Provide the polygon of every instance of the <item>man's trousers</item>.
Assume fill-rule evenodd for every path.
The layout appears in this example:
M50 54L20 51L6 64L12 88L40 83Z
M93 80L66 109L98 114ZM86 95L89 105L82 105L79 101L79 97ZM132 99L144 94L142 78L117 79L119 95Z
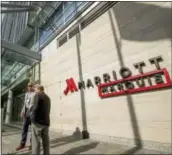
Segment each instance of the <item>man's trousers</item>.
M23 125L22 138L20 144L21 146L25 146L27 139L28 132L29 126L30 124L31 126L31 122L30 117L26 117L25 115ZM31 139L30 140L31 142Z
M32 123L32 154L36 154L38 155L40 154L40 150L41 140L42 138L43 151L44 153L42 154L47 155L49 155L49 127L47 126L43 126L38 124Z

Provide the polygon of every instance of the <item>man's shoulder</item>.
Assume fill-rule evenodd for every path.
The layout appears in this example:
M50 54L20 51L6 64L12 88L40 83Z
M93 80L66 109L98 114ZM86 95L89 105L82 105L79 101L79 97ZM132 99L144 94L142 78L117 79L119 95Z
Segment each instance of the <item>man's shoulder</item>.
M40 94L44 95L43 96L49 100L50 100L49 96L44 92Z
M44 93L47 98L50 99L48 95L45 93Z
M45 94L43 93L39 93L41 92L35 94L35 95L40 98L46 97L45 96Z
M38 93L35 93L35 96L39 97L37 98L46 99L50 99L48 95L46 93L42 92Z

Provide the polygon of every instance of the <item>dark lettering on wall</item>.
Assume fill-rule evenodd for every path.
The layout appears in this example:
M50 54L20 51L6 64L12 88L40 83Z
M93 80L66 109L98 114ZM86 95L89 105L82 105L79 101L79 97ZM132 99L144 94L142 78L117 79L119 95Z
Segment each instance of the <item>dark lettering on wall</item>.
M117 75L115 71L112 71L112 73L114 80L117 80Z
M87 88L92 87L94 87L92 82L89 78L87 81Z
M108 88L106 87L102 87L101 91L103 92L101 93L107 93L108 92Z
M168 72L166 68L162 68L164 69L150 71L150 72L145 73L124 79L113 81L109 83L101 84L99 85L98 89L99 95L102 99L104 98L128 94L143 92L155 90L169 87L170 89L172 85L172 81ZM104 93L101 93L101 89ZM113 85L114 87L114 88L112 87ZM102 89L104 87L103 91ZM108 90L106 88L107 86ZM116 90L113 89L115 88ZM136 85L135 83L136 81Z
M160 56L155 57L150 59L149 60L151 64L155 64L156 68L159 69L160 69L160 67L159 62L163 61L162 57Z
M124 88L122 84L123 83L120 83L118 84L117 85L118 90L121 90L119 91L124 90Z
M154 74L155 82L158 84L164 83L164 82L161 74L156 74L155 76Z
M122 67L120 70L120 74L122 78L127 78L131 76L132 74L130 69L126 67Z
M144 79L142 78L138 78L140 79L136 79L136 84L140 87L144 87L145 85Z
M83 80L82 82L78 82L78 88L81 89L81 88L85 89L85 82Z
M135 63L134 66L135 68L139 70L139 73L143 74L143 68L145 65L145 64L142 60L142 62Z
M148 82L150 86L152 86L152 82L150 77L147 77Z
M112 92L116 91L113 85L111 85L110 88L110 92Z
M125 82L125 87L128 89L133 89L134 87L134 85L132 81L129 81Z
M95 77L94 78L96 86L97 85L101 83L101 78L97 76Z
M104 74L103 75L104 82L110 82L110 75L106 73Z

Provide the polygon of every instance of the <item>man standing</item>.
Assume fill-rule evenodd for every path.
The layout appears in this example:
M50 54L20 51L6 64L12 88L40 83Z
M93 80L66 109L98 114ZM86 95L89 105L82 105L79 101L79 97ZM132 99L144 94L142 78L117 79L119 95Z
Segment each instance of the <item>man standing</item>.
M40 153L40 143L41 139L42 139L44 155L49 155L49 135L50 117L49 119L50 111L50 99L44 92L44 87L40 85L36 85L35 88L35 94L33 98L33 104L31 112L32 131L32 154L36 154L39 155Z
M28 91L25 95L24 105L23 106L20 116L24 119L23 126L22 138L20 144L16 149L16 151L20 150L24 148L27 140L28 131L29 127L31 124L30 116L31 100L33 98L34 92L33 85L30 81L27 86L28 90ZM30 145L29 150L31 150L31 146ZM31 138L30 141L31 143Z

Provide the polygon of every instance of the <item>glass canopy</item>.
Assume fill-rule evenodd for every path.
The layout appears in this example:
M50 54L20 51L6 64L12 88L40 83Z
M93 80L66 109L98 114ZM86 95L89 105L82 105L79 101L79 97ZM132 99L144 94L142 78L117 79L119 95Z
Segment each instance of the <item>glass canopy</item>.
M39 54L29 50L19 45L6 42L2 41L1 54L1 90L2 90L10 85L12 81L16 79L16 75L17 77L22 71L30 68L35 63L39 61L40 61L41 57Z
M1 79L1 91L8 87L14 81L25 71L41 60L41 55L36 52L39 48L43 46L50 37L50 36L54 35L54 30L61 29L60 25L64 25L68 23L73 18L74 20L75 15L81 12L88 2L67 2L57 1L58 2L49 1L45 2L41 1L37 2L35 1L31 2L27 1L23 1L15 2L9 1L7 5L3 4L3 6L7 6L11 8L15 6L16 7L20 5L28 8L29 5L41 7L40 11L34 12L36 11L26 12L14 12L6 13L3 17L1 33L1 74L2 72ZM53 31L48 30L53 27ZM29 49L34 49L34 52Z
M23 46L25 45L19 42L19 41L22 36L25 36L22 38L24 42L27 37L29 37L27 33L28 33L27 27L28 23L29 12L28 11L20 12L21 11L17 12L14 10L18 10L21 8L25 8L31 7L28 5L31 5L29 1L24 1L14 2L10 1L6 3L1 3L1 9L2 9L8 12L2 13L4 12L1 13L1 28L2 26L1 33L1 95L6 88L7 88L20 77L23 73L24 72L36 63L40 61L41 60L41 56L39 54L32 51L25 47ZM35 16L36 12L37 11L32 11ZM11 10L9 13L7 10ZM32 33L32 30L28 32Z

